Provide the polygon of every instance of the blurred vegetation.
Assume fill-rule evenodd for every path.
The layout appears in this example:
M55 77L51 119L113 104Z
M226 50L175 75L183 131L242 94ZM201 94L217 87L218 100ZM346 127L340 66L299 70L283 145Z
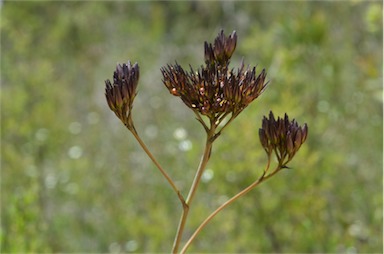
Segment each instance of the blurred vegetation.
M160 67L177 60L182 66L200 66L203 62L203 42L213 40L222 27L227 35L235 29L238 34L238 45L232 65L236 69L243 56L246 64L267 69L270 85L263 95L249 106L215 143L211 160L191 211L186 234L190 233L216 206L255 180L265 165L266 157L257 137L262 117L272 109L277 116L286 113L301 124L308 123L310 137L290 164L292 169L283 171L219 214L203 231L190 248L191 252L318 252L381 253L383 245L383 176L382 172L383 112L382 87L383 63L382 2L343 1L339 2L230 2L63 2L3 2L1 9L1 142L1 252L14 252L170 252L181 208L171 189L125 128L108 108L104 96L104 80L112 77L116 62L139 61L141 72L139 92L134 105L134 117L138 130L151 150L186 194L190 185L202 151L204 132L191 111L177 98L169 95L161 81Z

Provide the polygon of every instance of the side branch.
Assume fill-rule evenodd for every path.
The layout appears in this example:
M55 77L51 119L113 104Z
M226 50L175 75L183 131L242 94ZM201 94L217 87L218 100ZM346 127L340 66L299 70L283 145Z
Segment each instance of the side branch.
M270 164L270 156L268 159L268 163L262 174L257 180L247 187L228 200L219 207L206 218L195 231L191 236L184 246L180 253L184 254L189 247L192 242L205 226L221 211L235 201L249 192L261 183L277 173L278 172L283 168L281 165L278 165L275 170L271 173L267 175L266 174L269 168Z
M149 150L138 134L136 130L132 124L132 128L129 128L133 135L141 146L142 148L156 166L168 182L174 191L177 195L183 206L183 208L186 204L185 200L180 191L176 186L174 182L161 166Z

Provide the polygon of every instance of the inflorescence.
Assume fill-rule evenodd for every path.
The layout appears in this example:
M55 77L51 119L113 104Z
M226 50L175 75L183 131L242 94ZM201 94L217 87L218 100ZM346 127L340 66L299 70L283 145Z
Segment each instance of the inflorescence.
M283 119L279 117L276 121L271 110L268 118L264 116L262 123L262 127L259 131L259 135L260 141L269 157L274 151L280 165L285 167L286 165L293 157L307 138L308 130L307 124L304 124L302 128L294 119L290 121L288 116L286 113Z
M183 102L196 113L208 117L212 123L218 125L229 113L233 119L238 115L254 100L260 96L267 86L265 68L258 75L255 68L245 68L243 60L237 71L227 68L237 43L237 35L235 31L227 37L222 30L215 39L213 44L205 42L204 47L205 64L195 72L191 66L189 72L185 71L178 63L160 68L163 75L163 82L172 95L180 97ZM300 147L306 140L308 129L306 123L302 128L295 120L289 121L287 114L282 118L275 119L271 111L268 118L264 117L259 134L262 145L269 156L274 151L280 163L284 165L291 160ZM131 113L139 78L139 67L136 62L133 66L128 60L127 64L117 64L113 77L113 83L108 80L104 81L106 85L105 94L109 107L129 130L133 128Z
M204 54L205 64L196 70L191 67L189 71L184 70L177 62L170 64L160 69L163 76L162 81L171 94L180 98L184 104L194 112L198 120L203 126L207 134L206 146L187 198L185 199L175 183L150 152L135 129L132 117L133 102L137 94L136 90L139 79L139 66L136 62L133 66L130 61L123 65L117 64L113 77L113 82L105 80L105 95L109 107L122 122L132 133L144 150L166 179L177 195L181 202L183 209L172 250L173 253L177 253L192 200L211 154L212 144L226 126L242 112L249 104L260 96L268 85L265 68L257 74L256 67L245 67L244 60L236 71L229 68L230 59L236 48L237 42L237 35L235 31L227 37L222 30L212 43L204 42ZM290 162L307 138L308 134L307 124L300 126L295 119L290 120L286 113L283 118L278 117L276 120L271 110L269 116L262 119L262 126L259 130L260 141L268 157L267 166L263 173L257 180L216 209L199 227L187 242L182 251L183 254L191 242L205 225L220 211L228 205L282 169L287 168L287 163ZM275 170L267 174L273 153L277 159L277 166ZM229 119L225 124L220 125L224 119ZM209 120L209 124L202 118L206 116Z
M237 71L228 68L231 56L235 50L237 42L237 38L236 31L226 38L222 30L215 40L213 45L205 42L205 61L206 65L201 67L196 72L191 66L189 72L185 71L179 64L169 65L160 69L163 75L163 82L172 95L180 97L183 102L196 113L206 116L214 123L219 123L222 119L230 113L234 118L242 111L265 90L268 82L265 82L266 76L265 68L258 75L256 72L256 67L251 68L245 67L243 62Z
M136 89L138 84L139 76L139 67L137 63L132 66L128 60L128 64L117 64L116 69L113 76L113 83L112 85L109 79L105 81L106 86L105 91L107 102L110 108L116 115L127 127L129 129L133 127L132 119L131 114L134 99L136 95Z

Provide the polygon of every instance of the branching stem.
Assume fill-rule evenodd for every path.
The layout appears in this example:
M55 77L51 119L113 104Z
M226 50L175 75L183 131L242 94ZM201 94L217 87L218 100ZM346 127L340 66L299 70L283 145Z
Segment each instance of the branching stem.
M185 253L188 248L192 242L204 227L221 211L235 201L249 192L261 183L269 178L274 175L282 169L283 167L279 164L274 171L269 174L266 174L270 166L270 163L271 159L269 155L267 165L262 174L257 180L247 187L228 200L219 207L206 218L195 231L188 240L184 246L180 253L182 254Z

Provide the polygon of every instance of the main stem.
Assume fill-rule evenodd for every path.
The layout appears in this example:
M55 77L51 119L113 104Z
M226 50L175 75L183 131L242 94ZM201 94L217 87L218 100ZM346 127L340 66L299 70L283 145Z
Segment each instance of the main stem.
M213 124L211 124L211 128L207 133L207 138L203 154L198 168L196 173L185 203L183 206L183 210L180 219L172 250L172 253L177 253L182 237L184 229L187 219L189 211L190 206L197 190L199 184L203 173L209 160L211 152L213 140L215 133L216 126Z

